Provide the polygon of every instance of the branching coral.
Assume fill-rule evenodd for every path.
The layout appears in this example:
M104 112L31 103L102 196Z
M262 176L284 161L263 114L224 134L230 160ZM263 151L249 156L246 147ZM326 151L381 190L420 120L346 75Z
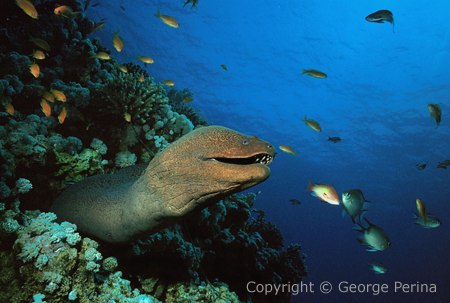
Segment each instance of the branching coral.
M105 85L93 90L91 95L92 101L89 107L89 111L84 115L98 131L97 135L103 138L108 138L113 143L109 146L114 148L113 153L126 152L136 154L142 159L149 159L144 154L149 152L153 155L159 150L165 147L171 142L192 130L194 126L186 116L173 111L168 101L164 87L156 83L139 67L128 63L129 73L124 73L117 69L111 72L112 77ZM122 126L112 130L107 126L112 125Z
M188 89L178 90L172 88L168 91L167 95L169 99L169 103L174 111L178 112L179 114L183 114L195 125L207 125L207 123L201 116L199 112L192 107L190 102L194 101L193 100L193 96L192 92Z
M78 154L71 155L70 153L54 151L56 158L56 166L58 169L55 174L55 176L62 176L65 180L70 181L79 181L85 178L85 177L104 172L104 166L109 162L102 159L100 153L93 149L85 148Z
M187 302L206 302L229 303L240 303L239 299L235 293L230 291L227 285L223 283L203 283L199 286L191 283L178 283L168 287L166 298L166 302L180 303Z
M43 196L54 195L61 189L60 180L65 179L74 181L96 173L103 172L103 168L106 163L98 152L87 148L81 151L83 145L80 139L70 136L66 138L57 133L51 132L55 125L53 118L40 117L36 115L27 115L24 120L8 119L6 125L0 125L0 169L1 173L0 182L0 197L9 198L12 190L14 194L26 194L30 188L22 181L16 179L25 177L33 186L32 195L22 197L23 201L32 203L27 207L34 203L38 203ZM41 201L40 206L44 206Z
M244 287L249 280L258 283L298 283L306 274L299 246L284 247L281 234L275 226L265 220L261 213L256 219L251 217L254 194L247 195L234 195L202 211L196 215L186 220L181 226L169 228L152 235L147 240L135 242L134 252L141 257L131 262L149 262L152 266L144 273L149 276L153 275L165 279L165 285L171 285L170 281L182 279L193 280L199 275L212 279L216 278L230 285L230 289L238 294L242 300L249 294ZM289 294L283 293L269 298L289 301ZM254 294L252 299L255 303L267 299Z
M102 262L103 257L98 250L98 243L88 238L82 238L76 231L76 226L67 222L55 223L56 216L52 213L41 213L37 211L20 213L17 208L12 216L20 219L24 223L14 232L17 238L14 243L14 251L1 253L2 266L1 270L2 276L9 279L0 279L0 298L2 302L30 302L32 298L44 298L48 302L65 302L69 299L84 303L91 302L97 303L113 301L127 303L158 302L155 298L140 293L139 289L132 289L130 281L123 279L121 272L115 272L117 265L115 258L109 257ZM0 211L0 216L7 216L4 211ZM1 227L0 235L7 232Z

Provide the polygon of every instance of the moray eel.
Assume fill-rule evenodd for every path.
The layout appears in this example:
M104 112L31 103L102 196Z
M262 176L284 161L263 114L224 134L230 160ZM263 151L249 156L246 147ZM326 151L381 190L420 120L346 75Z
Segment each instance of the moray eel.
M109 243L122 243L129 242L143 235L155 232L191 212L209 205L229 195L251 187L267 179L271 173L267 165L271 163L275 155L275 151L272 145L256 137L248 136L222 126L208 126L198 128L175 141L165 149L155 155L148 165L136 165L121 170L113 174L95 175L69 187L59 196L51 207L51 211L57 214L59 221L68 221L76 224L79 230Z

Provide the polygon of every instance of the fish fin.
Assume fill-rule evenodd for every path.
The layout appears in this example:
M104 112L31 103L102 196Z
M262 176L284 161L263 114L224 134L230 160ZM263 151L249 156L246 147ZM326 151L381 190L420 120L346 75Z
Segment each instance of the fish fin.
M367 242L360 238L357 238L357 242L360 244L365 245L367 245Z
M365 214L367 213L367 210L363 210L358 216L358 220L360 223L362 219L365 218Z
M375 225L373 224L365 217L364 216L364 220L367 221L365 222L371 226Z
M377 252L377 250L372 248L367 248L366 251L371 252Z
M314 183L310 180L309 181L309 185L308 183L307 191L312 191L314 187ZM317 196L316 194L315 196Z
M343 218L346 217L347 214L344 208L341 213L341 217Z
M365 228L359 223L356 223L357 226L354 226L353 229L354 230L361 233L363 232ZM360 240L362 239L357 238Z

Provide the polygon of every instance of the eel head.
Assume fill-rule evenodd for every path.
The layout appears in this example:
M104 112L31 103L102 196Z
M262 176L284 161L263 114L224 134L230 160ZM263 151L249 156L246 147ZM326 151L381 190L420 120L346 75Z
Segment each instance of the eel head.
M275 155L275 148L267 142L253 136L249 136L221 126L207 126L199 128L180 138L160 153L151 161L146 174L153 176L150 182L159 189L161 196L171 214L175 216L181 216L198 207L204 207L229 195L246 189L266 180L270 174L270 170L268 166L272 161Z

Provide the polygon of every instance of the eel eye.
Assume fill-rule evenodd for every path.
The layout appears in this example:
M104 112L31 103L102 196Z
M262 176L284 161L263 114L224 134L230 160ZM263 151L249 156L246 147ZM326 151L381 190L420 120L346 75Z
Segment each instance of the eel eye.
M243 145L248 145L249 143L249 139L245 138L247 139L243 139L242 142Z

